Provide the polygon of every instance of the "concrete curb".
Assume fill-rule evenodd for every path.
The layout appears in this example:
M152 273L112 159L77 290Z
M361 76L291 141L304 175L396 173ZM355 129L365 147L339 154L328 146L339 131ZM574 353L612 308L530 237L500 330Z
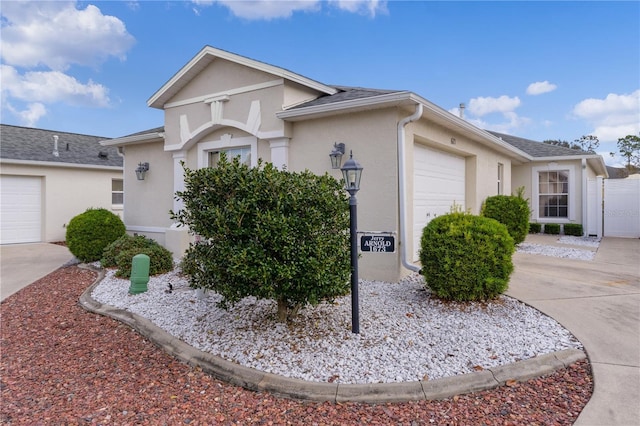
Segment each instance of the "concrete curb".
M87 311L110 317L126 324L169 354L190 365L197 367L223 381L254 391L265 391L278 396L303 400L317 401L374 403L445 399L457 395L491 389L503 385L509 380L524 381L549 374L587 357L582 350L570 349L543 355L511 364L494 367L476 372L433 380L398 383L358 384L347 384L312 382L267 373L237 364L199 350L170 335L147 319L127 311L97 302L90 296L93 290L105 276L104 270L99 270L87 265L79 265L86 269L90 269L98 273L97 280L79 297L79 305Z

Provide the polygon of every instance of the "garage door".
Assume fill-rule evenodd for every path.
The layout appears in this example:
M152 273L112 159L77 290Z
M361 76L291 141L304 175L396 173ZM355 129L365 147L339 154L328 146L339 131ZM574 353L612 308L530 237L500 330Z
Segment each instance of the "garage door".
M0 244L36 242L41 242L41 178L37 177L11 176L0 176Z
M414 262L419 259L420 240L424 226L433 218L450 212L451 207L455 204L465 209L465 158L416 144L414 148L414 190L413 194L414 206L413 214L414 218L413 228Z

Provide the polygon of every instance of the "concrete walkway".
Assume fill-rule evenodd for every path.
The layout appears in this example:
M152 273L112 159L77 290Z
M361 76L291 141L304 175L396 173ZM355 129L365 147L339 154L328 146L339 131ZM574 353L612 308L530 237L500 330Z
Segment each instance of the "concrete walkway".
M22 244L0 245L0 301L4 300L8 297L24 287L49 274L74 258L67 248L59 245L43 243L36 243L32 244Z
M602 240L593 261L569 260L537 255L519 254L514 255L515 271L511 279L508 294L525 302L555 319L568 329L583 343L592 366L594 377L594 394L575 424L579 426L624 425L640 425L640 239L607 238ZM541 244L554 243L557 238L549 236L534 236L526 241Z

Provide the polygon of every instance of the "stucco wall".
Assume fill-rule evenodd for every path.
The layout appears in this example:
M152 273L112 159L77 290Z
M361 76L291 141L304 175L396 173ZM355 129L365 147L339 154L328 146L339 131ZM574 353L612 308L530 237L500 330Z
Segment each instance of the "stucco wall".
M42 241L47 242L65 241L66 226L73 217L85 211L89 208L105 208L122 217L122 209L112 206L112 179L122 179L122 172L118 170L110 170L58 167L50 167L39 165L19 165L2 163L2 175L27 176L42 177L42 189L41 219L42 227Z
M172 154L163 150L163 142L136 145L129 145L125 147L124 172L126 176L124 189L125 193L124 200L124 219L127 226L131 231L150 236L163 243L162 236L156 237L153 233L164 233L163 229L171 225L169 213L173 206L173 159ZM139 162L149 162L149 169L144 180L140 181L136 179L135 170Z
M329 155L335 142L345 143L346 147L343 163L349 158L349 152L353 150L353 156L363 167L361 190L357 193L358 207L358 228L359 232L370 231L387 231L396 233L396 253L371 253L363 252L359 261L361 278L385 280L395 282L404 274L403 270L400 266L398 240L399 223L398 214L397 144L396 109L386 109L336 116L294 123L289 155L289 170L300 171L307 169L316 174L328 173L338 179L342 177L340 170L332 170Z
M582 200L583 192L583 178L581 160L570 160L568 161L545 161L535 162L514 166L512 172L513 187L516 188L521 186L525 187L524 197L530 199L530 205L532 212L530 217L532 222L549 223L582 223L583 213L583 204ZM570 193L569 206L570 210L568 219L558 218L540 218L538 204L536 200L537 196L537 190L534 176L538 171L551 170L558 170L563 169L570 170ZM595 173L588 165L584 172L587 177L595 177Z

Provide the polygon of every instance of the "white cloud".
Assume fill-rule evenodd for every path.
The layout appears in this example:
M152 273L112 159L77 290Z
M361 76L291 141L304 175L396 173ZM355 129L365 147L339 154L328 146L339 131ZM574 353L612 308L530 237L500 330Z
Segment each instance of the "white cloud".
M246 1L228 0L219 0L218 3L228 8L235 16L246 19L253 20L267 20L291 17L294 12L306 12L319 10L320 6L319 1L311 0L293 0L289 1L269 0ZM212 1L199 1L195 2L202 6L214 3Z
M340 9L353 13L368 15L373 18L379 13L387 13L388 11L386 7L386 1L372 0L332 0L331 3L336 5Z
M127 31L123 22L116 17L104 15L96 6L89 5L84 9L77 9L75 2L28 2L3 2L2 13L3 22L1 48L1 57L5 63L19 67L31 68L43 65L54 70L64 71L72 64L96 66L113 56L124 61L126 51L132 46L135 40Z
M542 82L535 82L530 84L527 88L526 93L530 95L538 95L546 93L553 91L557 88L557 85L550 83L546 80Z
M0 65L0 74L3 83L2 88L3 95L23 101L30 102L52 103L61 102L76 105L98 107L107 107L110 103L107 88L90 80L86 83L81 83L73 77L58 71L40 71L28 72L22 75L18 73L16 69L7 65Z
M2 27L2 37L0 41L0 77L2 81L2 108L18 117L26 125L35 126L38 120L48 114L46 105L57 103L95 107L107 107L110 103L107 87L93 81L81 82L71 75L64 73L71 65L90 66L95 67L112 57L122 60L126 59L125 53L136 41L127 31L123 22L116 17L104 15L97 6L89 5L82 9L78 8L75 1L12 1L3 3L1 11ZM130 2L128 6L136 8L136 2Z
M598 136L600 141L617 141L617 139L627 135L640 133L640 90L628 94L609 94L603 99L588 98L580 102L573 108L573 115L588 122L595 129L590 133Z
M482 97L474 98L469 101L468 110L470 113L476 116L481 117L488 114L496 112L504 113L513 111L519 106L521 102L517 96L512 98L504 95L498 98L490 97Z
M46 107L41 103L31 103L26 106L26 109L21 111L17 109L10 104L5 105L9 111L20 118L20 124L26 126L30 127L34 127L39 119L47 114Z
M327 1L315 0L257 0L249 1L227 0L191 0L197 7L206 7L217 3L229 9L232 14L240 18L251 20L265 20L289 18L296 12L319 12L324 4L352 13L366 15L373 17L380 13L387 13L386 1L380 0L331 0ZM195 7L193 13L200 14L199 8Z

